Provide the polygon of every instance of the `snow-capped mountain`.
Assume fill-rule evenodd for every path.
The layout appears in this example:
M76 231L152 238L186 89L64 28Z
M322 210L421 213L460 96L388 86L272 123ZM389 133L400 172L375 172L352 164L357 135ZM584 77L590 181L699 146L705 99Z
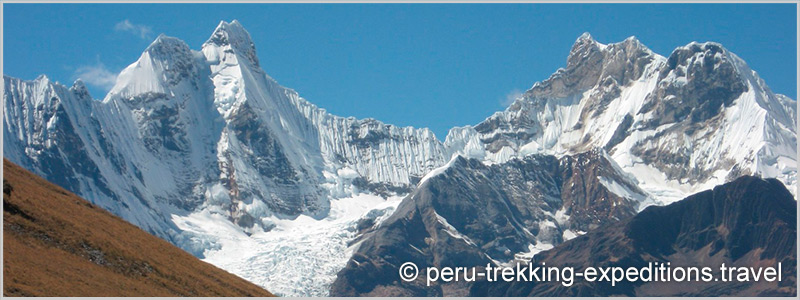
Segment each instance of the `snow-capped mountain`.
M636 177L657 203L668 203L692 193L718 185L742 175L755 175L778 178L795 194L796 188L796 102L785 96L772 93L763 80L738 57L717 43L693 43L678 48L667 58L654 53L633 37L619 43L603 45L584 33L574 44L569 55L566 68L558 70L546 80L537 83L504 111L496 113L478 125L452 129L445 143L448 149L469 156L495 162L503 162L513 157L539 152L560 154L577 153L596 147L604 148L622 168Z
M577 40L564 68L536 84L504 111L496 113L480 124L452 129L443 143L430 130L388 125L372 119L347 118L331 115L270 78L259 63L250 35L237 21L221 23L198 51L176 38L160 35L136 61L121 72L113 89L101 100L94 100L79 80L70 89L43 76L29 82L4 76L3 146L4 157L97 204L128 221L226 269L280 294L323 295L357 248L347 246L368 224L381 224L401 201L433 177L445 173L457 155L485 165L503 164L535 154L554 155L557 159L594 153L610 162L619 180L597 178L606 190L634 206L668 203L689 194L748 173L777 178L795 192L796 177L796 101L773 93L757 75L732 53L715 43L693 43L678 49L668 58L657 55L632 38L616 44L602 45L586 34ZM574 220L589 217L579 208L562 216Z
M261 69L250 36L237 21L221 23L199 51L192 50L182 40L161 35L143 53L139 59L121 72L115 85L102 101L93 100L80 80L70 89L43 76L29 82L4 76L4 155L12 161L86 198L146 230L214 263L224 260L222 246L238 231L249 235L270 230L299 216L306 216L322 221L352 222L372 207L360 207L350 217L331 212L331 200L376 195L383 199L408 193L416 181L430 170L445 163L444 147L429 129L401 128L370 119L360 120L335 116L299 97L297 93L279 85ZM211 221L216 229L232 226L233 233L209 233L194 224ZM346 247L346 241L328 238L336 246ZM336 262L344 263L347 258L342 252ZM277 263L288 260L275 253ZM379 209L372 213L387 213L392 209ZM324 270L332 277L338 269ZM284 255L298 255L290 251Z
M387 193L408 190L412 181L444 162L444 148L429 129L400 128L373 120L359 120L334 116L302 99L294 91L281 87L261 70L250 35L237 22L221 23L199 52L191 50L183 41L161 35L147 48L139 59L121 72L116 84L102 102L93 101L79 81L71 90L42 77L30 82L5 77L5 156L46 175L55 182L74 180L63 185L99 202L109 199L109 208L136 198L150 205L167 204L190 211L199 207L222 206L233 214L233 218L251 226L265 216L327 215L330 199L351 195L361 190ZM111 209L121 215L129 208ZM140 220L139 225L151 224L150 220ZM82 181L78 173L91 178Z

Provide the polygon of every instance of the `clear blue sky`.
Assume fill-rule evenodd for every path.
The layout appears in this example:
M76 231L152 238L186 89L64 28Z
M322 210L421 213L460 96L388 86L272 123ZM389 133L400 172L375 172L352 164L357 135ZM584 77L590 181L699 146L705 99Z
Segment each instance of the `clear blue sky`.
M30 80L41 74L70 85L77 76L91 79L90 90L95 98L103 98L115 74L138 58L145 47L160 33L181 38L194 49L199 49L220 21L238 19L252 35L263 69L282 85L295 89L303 97L337 115L375 118L396 125L432 128L441 140L450 127L478 123L493 112L504 108L507 95L525 90L563 66L572 43L582 32L590 32L600 43L618 42L633 34L657 53L668 56L673 49L693 41L717 41L747 61L765 80L773 90L796 99L797 31L796 4L450 4L349 4L343 5L288 4L4 4L4 74Z

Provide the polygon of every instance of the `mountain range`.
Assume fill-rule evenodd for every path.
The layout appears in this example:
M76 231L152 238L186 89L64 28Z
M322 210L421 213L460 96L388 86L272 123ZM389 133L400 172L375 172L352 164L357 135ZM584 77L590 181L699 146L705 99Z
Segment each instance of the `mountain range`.
M449 294L443 290L398 289L389 277L359 285L373 273L350 270L353 263L368 261L379 269L394 267L401 257L427 263L502 263L531 256L587 233L633 217L648 206L663 206L746 175L775 179L796 196L796 101L772 91L743 60L717 43L692 43L678 48L667 57L656 54L633 37L618 43L602 44L586 33L576 40L562 69L534 85L507 108L476 125L452 128L443 142L426 128L398 127L375 120L334 116L279 84L262 69L249 34L238 21L221 22L198 51L179 39L161 35L137 59L120 73L114 86L102 100L94 100L80 79L69 88L42 75L31 82L4 76L3 157L213 264L283 295L365 294L382 285L381 294Z

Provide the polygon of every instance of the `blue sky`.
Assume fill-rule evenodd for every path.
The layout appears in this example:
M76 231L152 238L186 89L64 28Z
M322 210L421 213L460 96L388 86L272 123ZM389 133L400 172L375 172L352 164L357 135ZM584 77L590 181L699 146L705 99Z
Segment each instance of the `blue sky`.
M295 89L303 97L337 115L375 118L396 125L432 128L441 140L450 127L477 123L506 106L509 96L523 91L564 65L572 43L582 32L589 32L601 43L617 42L633 35L657 53L667 56L675 48L693 41L716 41L746 60L762 77L773 90L796 99L797 80L796 4L415 4L235 4L4 4L3 73L28 80L43 74L69 85L79 76L91 84L90 89L95 98L103 98L116 73L137 59L146 46L160 33L180 38L198 50L220 21L238 19L252 35L263 69L282 85Z

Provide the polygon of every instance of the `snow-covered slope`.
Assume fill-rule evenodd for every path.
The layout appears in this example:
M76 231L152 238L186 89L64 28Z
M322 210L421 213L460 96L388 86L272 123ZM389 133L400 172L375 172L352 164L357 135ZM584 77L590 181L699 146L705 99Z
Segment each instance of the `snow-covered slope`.
M4 157L85 198L148 231L168 239L175 226L166 217L173 211L169 205L163 206L155 199L143 182L140 169L124 156L133 143L125 143L119 132L105 121L118 118L119 110L105 109L106 105L92 99L82 82L78 81L70 89L51 81L45 75L28 82L4 76L4 103L3 143ZM166 182L172 178L162 178Z
M430 130L388 125L372 119L360 120L335 116L300 97L295 91L281 86L263 71L248 32L237 22L222 22L198 51L176 38L160 35L136 61L121 72L113 89L100 101L94 100L79 80L70 89L43 76L29 82L4 76L3 111L3 155L12 161L209 261L226 265L229 270L267 285L287 287L269 289L278 293L295 294L286 278L310 278L301 268L277 269L288 276L269 277L258 271L307 255L326 257L326 250L343 248L354 232L350 225L365 214L377 219L392 211L383 204L355 205L346 216L336 216L338 199L395 199L411 193L427 173L446 164L455 154L478 159L490 165L533 154L576 155L601 148L650 195L622 195L631 191L599 178L609 191L625 198L645 199L643 204L664 203L745 173L777 178L789 186L796 184L796 101L775 93L739 58L715 43L693 43L678 49L668 58L657 55L633 38L604 46L585 34L576 41L565 67L537 84L504 111L496 113L478 125L452 129L443 143ZM247 254L263 256L263 250L237 254L238 244L224 241L240 236L249 243L283 243L286 248L268 259L252 260ZM214 227L229 228L241 235L194 225L200 220L213 220ZM306 236L325 240L325 249L296 241ZM329 276L307 289L319 294L333 279ZM290 238L277 234L289 228L309 228ZM330 266L344 266L347 256L329 256ZM318 225L290 225L291 220L297 220ZM338 230L319 229L319 224L330 224Z

